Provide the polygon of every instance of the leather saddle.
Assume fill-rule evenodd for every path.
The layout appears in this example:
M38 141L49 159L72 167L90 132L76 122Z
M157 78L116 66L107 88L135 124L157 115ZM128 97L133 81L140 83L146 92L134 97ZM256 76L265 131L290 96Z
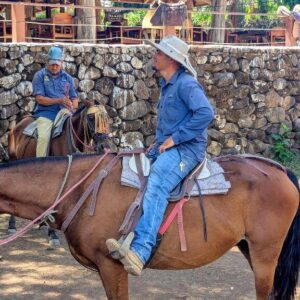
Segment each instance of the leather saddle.
M186 196L190 196L190 193L197 180L206 178L210 176L210 172L207 167L207 158L205 157L204 159L185 179L181 181L171 193L169 198L169 202L175 202L180 200ZM138 178L144 177L145 181L149 175L151 166L151 162L143 152L139 154L134 154L129 161L129 166L132 171L140 177Z

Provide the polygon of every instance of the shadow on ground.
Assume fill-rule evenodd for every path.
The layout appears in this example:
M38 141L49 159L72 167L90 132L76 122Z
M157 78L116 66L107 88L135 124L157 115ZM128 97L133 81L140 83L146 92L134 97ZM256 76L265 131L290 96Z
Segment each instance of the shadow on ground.
M87 299L91 300L106 299L104 290L97 274L82 267L71 257L65 241L61 235L63 247L55 250L49 250L45 231L36 228L23 237L8 245L0 248L0 255L4 258L0 262L0 300L9 300L79 299ZM212 264L198 269L183 271L162 271L146 270L142 276L138 278L130 277L130 299L162 300L167 299L215 299L222 300L235 299L244 300L255 299L255 292L252 271L238 250L234 248L228 254ZM3 215L0 218L0 236L4 236L8 217ZM18 220L18 226L25 225L24 221Z

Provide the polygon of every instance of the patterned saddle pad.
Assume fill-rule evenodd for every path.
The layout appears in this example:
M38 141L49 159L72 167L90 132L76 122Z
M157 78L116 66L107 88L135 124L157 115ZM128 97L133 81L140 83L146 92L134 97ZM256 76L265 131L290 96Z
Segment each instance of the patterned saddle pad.
M50 137L54 138L61 135L64 125L65 121L71 116L67 114L64 114L55 125L52 131L52 136ZM24 135L37 139L38 135L37 134L37 128L36 121L33 121L24 128L23 133Z
M202 195L223 194L227 193L231 187L231 183L225 179L224 175L224 171L222 167L216 162L208 159L207 163L207 167L211 174L207 177L202 179L198 179L201 190ZM141 187L139 178L137 174L133 172L129 166L130 157L123 157L123 166L121 176L121 185L127 186L139 189ZM198 188L195 183L191 192L191 196L198 196L199 192Z

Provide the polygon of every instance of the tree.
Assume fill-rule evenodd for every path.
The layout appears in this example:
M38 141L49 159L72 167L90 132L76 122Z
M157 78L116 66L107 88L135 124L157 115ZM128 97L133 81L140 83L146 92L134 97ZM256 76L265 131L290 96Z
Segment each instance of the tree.
M215 28L211 30L211 42L216 43L224 43L225 37L225 29L221 29L225 27L225 16L227 0L212 0L212 10L215 12L219 12L224 14L213 14L212 19L212 28Z
M93 8L78 8L76 13L77 17L77 24L79 25L84 24L84 26L77 26L77 37L79 40L83 40L88 42L95 43L96 41L96 10ZM95 6L95 0L78 0L77 3L78 5L89 6Z
M299 0L282 0L282 4L289 7L290 9L294 9L292 8L297 4L299 4Z

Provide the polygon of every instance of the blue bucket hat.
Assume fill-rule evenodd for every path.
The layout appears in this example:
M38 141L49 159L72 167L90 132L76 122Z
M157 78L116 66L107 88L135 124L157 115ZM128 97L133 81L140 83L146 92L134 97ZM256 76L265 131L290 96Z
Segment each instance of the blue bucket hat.
M63 56L63 50L59 47L52 47L49 49L48 56L48 62L50 65L55 64L60 65L62 64Z

